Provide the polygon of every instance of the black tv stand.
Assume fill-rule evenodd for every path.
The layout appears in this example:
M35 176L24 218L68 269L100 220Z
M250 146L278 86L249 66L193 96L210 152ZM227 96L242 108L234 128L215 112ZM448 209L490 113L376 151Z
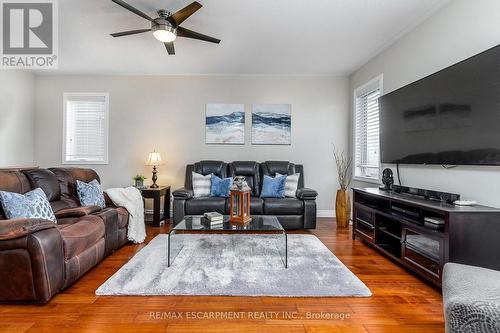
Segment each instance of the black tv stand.
M448 203L405 194L382 190L378 188L354 188L353 240L357 237L413 272L440 287L443 265L448 262L453 262L467 264L500 270L500 256L490 254L500 252L500 209L478 205L466 207L456 206Z

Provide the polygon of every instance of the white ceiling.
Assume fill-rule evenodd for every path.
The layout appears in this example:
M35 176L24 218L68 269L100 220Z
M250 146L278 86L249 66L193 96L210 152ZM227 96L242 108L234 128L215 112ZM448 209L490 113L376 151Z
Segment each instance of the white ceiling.
M204 6L181 25L187 28L222 39L219 45L189 39L179 38L175 42L176 56L168 56L162 43L155 40L151 33L118 38L111 38L108 33L151 27L149 22L117 5L110 0L59 0L59 72L79 74L163 74L171 75L208 74L335 75L349 74L432 14L449 0L215 0L198 0ZM163 7L173 12L189 4L191 0L125 0L130 4L154 17L156 10Z

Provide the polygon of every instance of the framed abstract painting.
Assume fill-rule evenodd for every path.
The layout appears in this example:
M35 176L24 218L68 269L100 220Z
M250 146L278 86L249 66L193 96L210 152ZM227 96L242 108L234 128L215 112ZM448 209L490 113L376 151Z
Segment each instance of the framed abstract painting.
M252 145L291 145L291 104L254 104L252 107Z
M245 111L244 104L206 104L206 144L245 144Z

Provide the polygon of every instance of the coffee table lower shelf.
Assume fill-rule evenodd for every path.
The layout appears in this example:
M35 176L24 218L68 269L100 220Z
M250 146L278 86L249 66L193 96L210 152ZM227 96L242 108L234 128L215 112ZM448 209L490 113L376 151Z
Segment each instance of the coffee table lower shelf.
M237 224L229 222L229 217L224 215L224 223L212 227L202 216L186 216L183 220L176 225L168 234L167 262L169 267L173 264L174 260L181 251L184 246L184 242L185 236L180 235L193 234L230 234L267 235L274 235L278 236L276 240L276 246L283 262L285 268L288 268L288 249L287 234L285 230L281 225L275 216L253 216L251 221L245 224Z

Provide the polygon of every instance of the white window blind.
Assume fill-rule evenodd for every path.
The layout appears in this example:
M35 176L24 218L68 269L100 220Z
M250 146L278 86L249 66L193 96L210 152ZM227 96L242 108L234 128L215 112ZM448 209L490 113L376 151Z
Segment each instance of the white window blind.
M63 163L68 164L106 164L108 160L108 94L64 94L64 126Z
M356 112L355 117L355 177L366 178L375 180L379 180L380 157L379 134L379 105L378 100L381 95L381 81L377 79L357 90L355 94L355 108Z

